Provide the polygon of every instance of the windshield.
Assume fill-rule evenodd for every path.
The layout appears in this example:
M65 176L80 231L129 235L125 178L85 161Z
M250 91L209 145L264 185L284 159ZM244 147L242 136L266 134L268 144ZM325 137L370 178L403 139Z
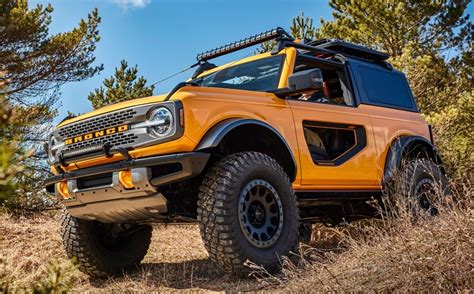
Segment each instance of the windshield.
M256 91L265 91L277 89L280 77L282 64L283 64L284 55L278 55L229 67L223 69L193 81L201 86L208 87L212 87L238 89Z

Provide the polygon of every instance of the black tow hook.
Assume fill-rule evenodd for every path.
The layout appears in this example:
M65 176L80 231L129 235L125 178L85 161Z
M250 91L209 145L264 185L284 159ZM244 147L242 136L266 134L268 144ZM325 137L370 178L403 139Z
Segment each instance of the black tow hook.
M62 167L66 167L70 165L67 163L66 163L63 152L64 151L60 151L59 156L58 154L58 159Z
M118 153L122 155L125 159L127 161L133 160L127 149L123 147L117 147L111 148L111 144L107 143L102 146L102 149L106 157L108 158L112 157L114 153Z
M131 161L132 159L132 158L127 149L123 147L115 147L110 150L110 152L114 153L118 153L122 155L125 159L127 161Z

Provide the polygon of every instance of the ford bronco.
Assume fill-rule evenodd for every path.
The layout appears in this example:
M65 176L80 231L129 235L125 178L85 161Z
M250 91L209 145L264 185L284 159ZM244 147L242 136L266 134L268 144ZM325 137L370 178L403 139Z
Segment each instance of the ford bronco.
M249 260L270 270L278 270L280 257L289 254L308 231L308 224L319 222L334 224L375 216L374 210L367 201L381 199L383 191L395 181L405 187L398 197L416 198L422 210L432 214L438 213L430 198L435 183L447 183L433 141L431 130L420 114L404 74L392 68L386 54L366 47L337 40L318 40L305 43L291 38L283 29L279 28L197 55L196 72L188 81L180 83L168 94L120 102L61 122L49 137L48 152L53 176L45 180L46 190L64 204L61 233L68 257L76 258L80 270L92 276L112 275L139 264L146 254L151 241L152 223L198 222L204 244L212 261L225 271L243 276L250 271L243 263ZM273 50L219 66L209 63L210 59L274 39L276 44Z

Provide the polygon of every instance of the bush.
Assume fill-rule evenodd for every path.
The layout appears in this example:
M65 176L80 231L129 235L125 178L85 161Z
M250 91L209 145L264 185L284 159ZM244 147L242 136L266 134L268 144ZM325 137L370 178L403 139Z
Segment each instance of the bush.
M42 275L39 277L32 283L30 288L15 288L13 285L13 281L7 278L6 267L4 260L0 259L0 293L17 292L47 293L67 293L71 286L71 279L64 274L72 269L72 263L62 264L59 261L55 260L48 262Z
M301 258L296 262L286 258L283 262L283 273L274 277L255 266L255 276L270 287L284 287L285 291L298 291L311 289L323 292L391 292L395 290L402 292L424 292L428 289L437 292L459 292L468 291L474 287L474 277L472 273L474 234L473 213L474 209L473 192L471 187L467 187L464 191L453 194L454 198L461 201L443 201L438 217L414 217L406 208L408 203L400 201L394 205L399 208L382 220L369 220L357 222L344 227L332 228L316 227L313 233L318 238L312 247L304 247L298 254Z
M473 173L474 163L474 132L472 131L474 128L474 92L466 93L459 98L456 103L449 106L439 113L434 113L426 117L428 122L433 125L436 146L441 154L444 164L448 172L452 179L460 182L471 182L474 177Z

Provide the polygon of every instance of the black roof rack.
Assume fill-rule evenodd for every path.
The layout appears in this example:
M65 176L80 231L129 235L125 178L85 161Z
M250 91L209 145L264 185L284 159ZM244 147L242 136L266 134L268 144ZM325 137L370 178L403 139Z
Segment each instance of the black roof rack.
M352 56L374 61L383 61L387 60L390 56L388 54L360 45L344 41L337 39L322 39L320 40L312 41L306 44L307 45L332 50L337 52L343 55Z
M339 54L344 56L360 58L369 61L378 63L388 68L392 67L385 61L389 58L388 54L363 46L335 39L326 39L311 41L305 44L294 42L294 39L282 28L278 28L254 35L236 42L230 43L220 47L198 54L196 58L199 62L193 66L200 65L193 75L193 79L203 72L217 66L206 62L209 60L224 55L274 39L278 41L277 45L272 51L272 55L287 47L293 47L304 51L329 55L334 55Z

